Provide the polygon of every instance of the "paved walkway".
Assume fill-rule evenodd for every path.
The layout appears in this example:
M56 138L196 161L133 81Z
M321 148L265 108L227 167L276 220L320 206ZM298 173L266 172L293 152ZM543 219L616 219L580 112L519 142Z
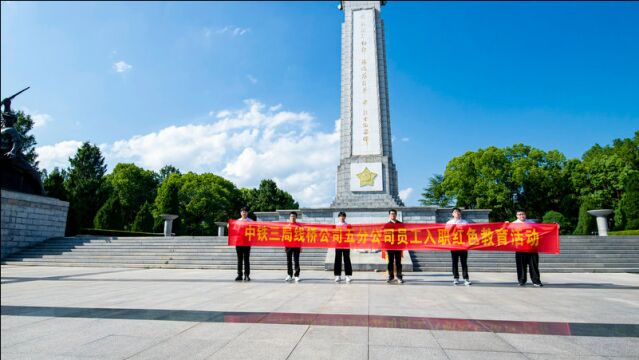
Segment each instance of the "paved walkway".
M516 286L515 273L472 273L473 286L452 286L450 275L441 273L408 273L403 285L384 283L384 273L356 272L352 284L334 283L331 272L303 271L301 283L284 283L283 271L256 271L251 282L233 282L235 275L232 271L2 266L1 305L2 359L157 359L426 359L639 359L639 274L542 274L543 288Z

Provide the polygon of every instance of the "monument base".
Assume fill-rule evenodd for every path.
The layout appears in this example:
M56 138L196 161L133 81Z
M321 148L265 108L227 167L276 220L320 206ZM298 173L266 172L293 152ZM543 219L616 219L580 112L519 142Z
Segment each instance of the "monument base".
M1 257L4 258L23 249L34 245L50 238L64 236L69 203L55 198L10 191L1 189Z

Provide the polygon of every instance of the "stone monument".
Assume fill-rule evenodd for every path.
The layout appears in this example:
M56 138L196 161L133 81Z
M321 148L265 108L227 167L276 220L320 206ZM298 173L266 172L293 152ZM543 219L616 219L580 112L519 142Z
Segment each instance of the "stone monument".
M386 1L341 1L339 8L344 14L341 42L341 99L340 162L337 169L336 184L336 197L329 208L307 208L297 209L299 222L335 224L338 211L346 211L349 224L388 222L388 210L395 207L400 221L413 223L439 223L447 221L451 216L452 209L433 206L419 207L405 207L398 195L398 175L393 159L391 133L384 28L380 10ZM488 222L489 209L462 209L463 217L470 222ZM289 210L278 210L271 212L256 212L258 221L288 221Z
M398 195L397 171L393 162L386 63L384 30L380 12L383 1L342 1L340 5L345 17L342 25L341 88L341 136L340 163L337 170L336 197L331 207L336 208L396 208L404 205Z

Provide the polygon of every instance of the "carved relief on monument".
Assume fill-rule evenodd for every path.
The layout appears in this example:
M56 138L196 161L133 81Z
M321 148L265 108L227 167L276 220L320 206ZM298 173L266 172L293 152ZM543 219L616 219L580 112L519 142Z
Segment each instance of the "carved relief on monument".
M381 155L381 135L380 100L379 93L375 15L375 9L361 9L353 12L353 85L352 89L353 93L353 130L352 155Z

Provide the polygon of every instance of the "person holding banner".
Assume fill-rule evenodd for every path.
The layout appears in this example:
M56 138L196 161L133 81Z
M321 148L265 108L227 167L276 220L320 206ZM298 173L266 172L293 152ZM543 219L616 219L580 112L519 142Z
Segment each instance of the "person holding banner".
M289 282L293 280L296 282L300 282L300 269L299 260L301 251L301 247L285 247L285 250L287 258L287 276L285 279L286 282ZM289 223L294 226L299 226L297 223L297 212L291 211L289 215ZM293 259L295 264L295 272L293 272Z
M517 274L519 286L525 286L527 279L527 268L529 268L531 281L532 281L534 286L539 287L544 287L540 280L539 263L539 256L538 252L515 252L516 258L516 262ZM519 209L516 213L517 220L513 221L513 223L534 223L534 221L528 220L525 211Z
M345 279L348 284L352 281L352 266L350 258L350 249L344 249L336 248L335 253L334 268L335 282L341 281L342 259L343 258L345 269ZM338 214L338 223L335 225L339 228L346 228L350 226L345 221L346 213L341 210Z
M237 260L237 272L238 274L234 281L240 281L244 280L246 281L250 281L250 264L249 259L251 247L249 246L236 246ZM248 210L246 207L242 207L240 211L241 216L237 221L254 221L248 217ZM244 268L244 278L243 275L243 266Z
M388 261L388 276L387 283L391 283L394 278L394 272L393 263L397 272L397 282L402 285L404 282L402 274L402 265L401 261L403 250L386 250ZM397 220L397 212L394 208L389 211L389 222L384 225L385 229L389 228L393 229L397 229L397 224L401 224L401 221Z
M458 263L461 259L462 270L462 274L464 279L464 285L468 286L472 284L469 278L467 262L468 252L467 250L451 250L452 264L452 270L454 279L453 281L453 285L459 285L459 276ZM468 224L469 223L461 218L461 210L458 208L453 208L452 215L454 217L447 221L448 225Z

